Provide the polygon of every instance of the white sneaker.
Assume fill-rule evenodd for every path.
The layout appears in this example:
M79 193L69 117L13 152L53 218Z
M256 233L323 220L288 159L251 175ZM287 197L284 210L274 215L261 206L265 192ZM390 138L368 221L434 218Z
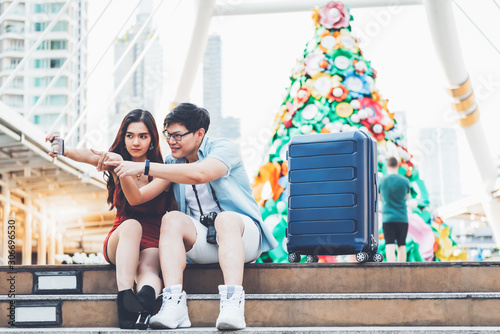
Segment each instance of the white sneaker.
M186 292L182 290L182 284L165 287L163 290L163 302L160 311L150 319L150 328L166 328L173 329L183 327L190 327L191 323L189 319L186 298Z
M220 313L216 322L216 328L220 330L235 329L244 329L246 326L244 313L245 295L242 286L229 285L219 285L220 301Z

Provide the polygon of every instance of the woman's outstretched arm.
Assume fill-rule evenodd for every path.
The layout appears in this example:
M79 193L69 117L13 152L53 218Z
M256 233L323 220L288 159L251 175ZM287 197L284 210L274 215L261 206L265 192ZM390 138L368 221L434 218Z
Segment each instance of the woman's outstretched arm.
M129 204L133 206L139 205L151 200L164 191L168 191L171 182L159 178L140 188L138 186L133 176L125 176L120 178L120 182L122 190ZM106 169L114 169L114 166L108 166L105 162L116 161L123 161L122 157L116 153L91 150L95 154L100 157L97 165L97 169L100 171Z
M136 182L134 181L133 176L123 176L120 180L122 190L130 205L134 206L139 205L146 202L151 200L160 194L164 191L168 191L170 185L170 181L158 178L155 179L151 182L143 187L139 188Z
M94 153L89 149L83 149L65 148L63 156L75 161L89 164L97 167L97 164L100 158L100 156ZM54 134L49 134L45 139L45 141L50 142L56 137ZM59 154L49 152L49 156L55 157L59 156Z

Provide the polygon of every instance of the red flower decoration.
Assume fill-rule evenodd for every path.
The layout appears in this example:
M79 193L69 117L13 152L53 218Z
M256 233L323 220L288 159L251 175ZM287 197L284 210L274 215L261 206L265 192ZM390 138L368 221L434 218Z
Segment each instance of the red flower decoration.
M370 125L376 124L380 124L382 120L384 115L383 114L381 105L370 98L364 97L366 98L358 99L360 106L359 110L366 109L367 109L368 113L368 117L361 122L367 127Z
M307 102L311 94L311 91L309 87L308 86L304 86L299 89L295 98L294 104L301 104Z
M348 95L349 92L347 88L343 85L339 85L338 87L332 87L329 92L327 98L331 101L341 102L345 100ZM339 88L342 92L342 94L340 96L339 93Z
M365 63L363 62L361 62L356 59L354 60L353 61L353 66L356 72L360 75L364 74L367 68Z
M286 102L287 113L286 116L286 120L284 123L284 124L286 128L290 128L292 125L292 121L294 116L296 112L300 106L296 103L294 103Z

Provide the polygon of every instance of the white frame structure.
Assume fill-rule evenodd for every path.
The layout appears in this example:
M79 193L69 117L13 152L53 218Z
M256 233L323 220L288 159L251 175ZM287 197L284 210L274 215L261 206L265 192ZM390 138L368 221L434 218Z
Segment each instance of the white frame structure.
M497 177L496 167L479 118L478 106L473 93L463 59L456 28L452 7L452 0L345 0L344 2L352 8L412 5L425 5L430 28L438 56L445 71L449 84L450 94L455 100L453 106L458 113L460 122L474 157L484 188L483 197L481 203L494 236L496 244L500 246L500 202L495 184ZM204 0L195 0L197 5L196 21L186 59L185 59L180 81L173 101L172 106L184 101L188 101L198 66L193 64L200 64L207 40L210 21L213 16L234 15L241 15L303 11L311 9L311 1L303 0L290 0L256 1L232 5L226 1ZM315 3L319 5L329 2L322 0Z
M101 206L106 187L102 178L91 174L66 159L54 159L48 156L48 146L44 141L44 133L11 108L0 102L0 185L2 189L0 196L0 215L3 219L3 245L7 244L7 228L14 208L23 214L22 264L31 264L31 252L34 238L38 241L39 264L54 263L54 254L62 253L64 239L54 218L45 208L49 203L37 197L41 193L51 192L63 189L66 196L76 196L80 193L91 194ZM479 119L479 113L462 56L454 20L451 0L344 0L351 8L414 5L424 5L438 56L441 61L449 83L450 93L455 100L453 105L459 116L459 120L470 146L484 186L482 204L496 241L500 246L500 192L495 185L497 178L495 165ZM259 0L235 3L225 0L193 0L196 6L196 17L189 46L172 104L189 101L198 68L204 53L211 21L214 16L293 12L310 10L313 5L322 5L329 0L312 1L308 0ZM84 231L87 226L93 226L95 235L100 236L108 230L110 217L102 215L103 224L87 225L81 219L73 224L71 233L79 233L78 228ZM124 81L131 75L149 48L149 44L126 75ZM113 93L108 104L111 105L123 86L123 81ZM0 254L3 264L7 264L7 247L3 247ZM86 113L86 109L68 133L69 137ZM58 175L54 185L47 181L47 175ZM95 67L84 80L77 93L87 84L88 77L94 72ZM159 27L150 42L157 38L163 27ZM85 204L95 209L97 204L90 200ZM43 34L31 48L30 52L41 42ZM10 7L0 17L0 23L6 16ZM4 82L0 90L6 89L8 82ZM70 0L62 0L67 7ZM145 23L151 21L154 11ZM20 0L14 0L12 4L18 4ZM112 40L104 53L110 49ZM115 68L122 62L120 58ZM49 26L55 25L55 20ZM7 81L12 80L13 74Z
M64 249L77 250L85 250L84 244L89 244L92 249L101 249L102 238L109 230L113 223L114 213L106 210L106 184L100 175L66 159L51 158L48 154L48 145L44 140L46 134L33 124L28 119L41 104L36 104L24 116L0 101L0 185L2 189L0 196L0 212L2 231L2 245L7 245L9 220L16 221L18 234L22 239L16 245L16 251L22 250L22 264L31 264L32 250L37 241L38 264L55 264L54 254L64 254ZM21 71L36 48L44 39L73 0L60 0L64 5L51 20L49 25L24 55L21 61L2 83L0 93L8 89L10 83L17 73ZM57 206L58 201L73 198L78 209L83 208L87 215L68 223L68 217L56 217L48 208ZM105 109L112 105L126 82L134 72L168 21L168 17L163 17L163 22L148 42L138 58L128 71L123 80L114 91ZM86 87L89 77L93 74L115 42L118 35L111 40L96 65L86 76L49 131L50 133L69 111L73 101ZM166 7L169 1L160 0L138 31L144 30L162 6ZM62 134L66 140L70 138L86 115L88 111L86 107L68 131ZM84 42L97 22L95 22L76 45L63 66L81 49L85 47ZM113 72L117 69L138 41L139 32L122 56L115 64ZM0 24L16 6L27 1L14 0L0 17ZM129 15L119 30L124 28L143 1L137 0L136 5L128 9ZM8 264L8 247L3 247L0 253L0 264ZM101 18L103 14L115 0L108 0L97 21ZM42 94L46 95L57 79L57 74ZM177 0L177 5L170 10L171 15L182 0ZM75 146L79 147L84 144L84 138Z
M45 142L45 134L35 125L26 121L24 117L0 101L0 170L2 191L0 198L3 221L2 244L7 246L9 225L13 225L15 235L20 236L22 230L22 239L16 241L16 246L22 249L22 264L32 264L32 248L37 240L37 264L55 264L55 255L63 253L64 241L69 241L65 231L58 225L56 221L65 222L61 217L57 217L49 209L58 203L47 201L53 196L61 200L73 197L83 206L93 209L102 207L106 185L98 174L83 170L81 166L69 160L53 158L48 155L49 147ZM0 256L4 265L8 265L8 247L3 247Z

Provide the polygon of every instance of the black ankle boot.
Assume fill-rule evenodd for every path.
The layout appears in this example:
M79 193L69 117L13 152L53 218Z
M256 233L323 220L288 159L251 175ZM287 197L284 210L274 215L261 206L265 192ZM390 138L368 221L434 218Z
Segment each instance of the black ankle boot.
M141 303L143 307L143 311L141 312L140 317L135 325L136 328L144 330L148 328L150 318L151 318L154 308L156 299L155 296L155 291L150 285L146 285L137 293L137 297Z
M138 312L132 312L126 307L128 298L130 300L130 294L133 294L132 289L124 290L118 292L117 298L118 314L119 327L122 329L134 329L136 321L139 315Z

